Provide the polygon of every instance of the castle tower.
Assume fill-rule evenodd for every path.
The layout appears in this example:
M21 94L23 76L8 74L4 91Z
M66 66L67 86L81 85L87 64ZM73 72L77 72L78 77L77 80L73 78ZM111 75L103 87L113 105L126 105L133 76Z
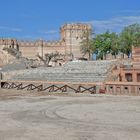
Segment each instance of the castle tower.
M78 58L82 57L82 55L80 49L80 44L83 38L83 34L88 31L91 31L92 29L91 25L87 24L77 23L73 23L71 24L66 24L62 26L60 30L61 34L61 39L65 44L65 53L66 55L70 55L72 59L74 58Z
M0 41L0 50L4 50L2 49L6 47L7 48L14 48L18 50L19 50L17 40L15 39L8 39L10 38L5 39L1 38Z
M14 59L14 56L10 55L7 51L4 51L4 48L11 48L19 50L19 47L16 39L2 38L0 40L0 64L1 66L7 64L12 60Z

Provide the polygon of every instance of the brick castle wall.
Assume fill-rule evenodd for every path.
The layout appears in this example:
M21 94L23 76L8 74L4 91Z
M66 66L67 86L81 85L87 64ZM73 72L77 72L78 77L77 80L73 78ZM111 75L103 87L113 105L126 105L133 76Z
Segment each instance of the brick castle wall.
M78 58L83 56L82 55L80 51L80 42L82 41L83 37L83 33L87 31L92 29L90 25L86 24L77 23L73 23L71 24L67 24L63 25L60 29L60 40L56 41L48 41L42 40L30 41L24 40L8 39L0 39L0 50L1 50L5 47L15 48L21 51L22 55L25 57L35 59L37 54L38 54L42 56L46 53L56 52L56 51L62 54L68 55L72 54L74 58Z

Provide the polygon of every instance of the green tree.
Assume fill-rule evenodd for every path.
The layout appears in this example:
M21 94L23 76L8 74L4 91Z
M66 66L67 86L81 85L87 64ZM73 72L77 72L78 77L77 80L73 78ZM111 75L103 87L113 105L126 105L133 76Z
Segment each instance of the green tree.
M136 47L140 47L140 32L137 32L135 35L135 37L133 41L133 46Z
M135 47L140 47L140 24L133 24L131 25L130 25L124 28L121 33L120 36L120 44L121 52L122 52L128 56L128 58L132 50L132 46Z
M94 47L93 39L92 38L93 34L91 30L90 31L88 30L84 32L82 38L83 38L81 42L79 43L81 43L80 48L80 50L82 53L84 57L87 53L88 55L89 60L91 60L91 57L93 52L95 48Z
M111 32L111 54L115 56L116 59L116 55L120 52L119 39L119 35L117 35L117 34L113 32L112 34Z
M118 43L118 35L115 33L111 33L108 31L105 32L105 33L97 35L95 39L95 42L94 43L98 57L98 58L103 59L105 57L106 60L106 54L111 53L111 54L116 56L116 53L117 55L119 50Z

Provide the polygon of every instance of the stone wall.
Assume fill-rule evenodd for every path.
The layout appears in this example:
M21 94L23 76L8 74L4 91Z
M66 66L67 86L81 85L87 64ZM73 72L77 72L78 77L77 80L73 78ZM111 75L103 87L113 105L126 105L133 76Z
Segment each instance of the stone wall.
M140 48L133 48L132 51L132 57L133 61L132 64L133 62L133 67L136 68L140 68Z
M108 73L109 70L112 65L112 64L116 63L116 61L104 60L102 61L91 61L73 62L69 62L63 65L64 66L48 67L42 67L34 69L28 69L24 70L16 71L3 72L3 80L26 80L24 81L33 80L42 80L56 82L78 82L80 83L85 82L89 83L90 82L102 82L106 81Z
M123 94L124 95L140 95L140 84L137 82L106 82L105 85L106 89L106 93L110 94L119 95Z
M82 57L82 55L80 51L80 42L82 41L83 37L83 33L89 30L92 30L91 26L87 24L75 23L71 23L73 24L67 24L63 25L60 29L60 40L56 41L34 40L36 41L19 40L13 39L0 39L0 50L1 50L5 47L18 49L22 53L23 57L27 57L30 58L35 59L37 54L44 56L45 53L60 52L58 53L64 54L69 56L71 53L72 58L77 58Z
M78 23L76 24L65 24L65 25L61 27L61 40L63 40L65 42L66 46L66 52L67 54L71 54L76 58L82 57L82 55L80 49L80 43L84 38L84 33L88 32L86 31L91 31L92 29L91 25L87 24L82 24Z
M16 58L6 52L1 50L0 51L0 67L1 67L9 63L12 63L15 59Z

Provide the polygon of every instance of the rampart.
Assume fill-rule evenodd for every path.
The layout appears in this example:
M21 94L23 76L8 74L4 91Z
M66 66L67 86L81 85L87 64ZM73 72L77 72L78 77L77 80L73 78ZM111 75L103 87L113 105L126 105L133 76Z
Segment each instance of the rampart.
M0 50L3 50L4 47L13 48L17 49L22 52L22 56L33 59L35 59L37 54L38 54L43 57L46 53L58 52L62 54L71 56L71 60L73 58L78 58L83 56L80 50L80 42L81 42L83 38L83 34L87 31L92 30L92 28L91 26L87 24L77 23L73 23L71 24L67 24L63 25L60 29L60 40L56 41L48 41L40 39L34 41L22 40L18 40L10 38L9 39L1 38L0 41Z

